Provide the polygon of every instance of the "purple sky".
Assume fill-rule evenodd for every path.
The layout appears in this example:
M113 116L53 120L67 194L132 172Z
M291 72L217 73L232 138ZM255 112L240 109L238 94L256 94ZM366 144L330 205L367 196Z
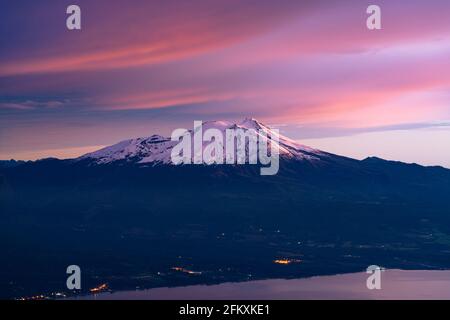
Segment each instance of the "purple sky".
M146 1L142 0L10 1L0 0L2 9L0 13L0 158L34 159L50 156L69 157L128 138L156 133L169 134L175 127L192 127L192 121L219 119L237 121L247 116L252 116L268 124L277 126L286 134L305 143L334 152L360 158L373 155L410 162L450 166L450 48L450 2L446 0L372 1L224 0ZM77 3L82 9L82 31L68 31L65 26L66 6ZM382 30L369 31L366 27L366 9L369 4L378 4L382 10Z

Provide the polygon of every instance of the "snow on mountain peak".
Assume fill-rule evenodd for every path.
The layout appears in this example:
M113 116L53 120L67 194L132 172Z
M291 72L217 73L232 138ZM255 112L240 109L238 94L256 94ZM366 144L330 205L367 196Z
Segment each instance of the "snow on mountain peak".
M112 163L118 161L123 161L140 164L172 164L171 157L171 152L173 147L178 144L178 141L171 141L171 139L160 135L151 135L153 136L125 140L118 143L84 155L75 160L91 160L98 164L103 164ZM296 160L306 160L311 161L318 160L327 153L303 145L278 133L269 127L252 118L247 118L239 123L234 123L226 121L209 121L202 123L202 128L203 132L211 128L217 129L223 132L227 129L255 130L260 135L263 131L264 137L272 137L276 135L279 141L278 145L280 157ZM203 143L203 149L208 143ZM192 128L189 132L193 132Z
M259 130L264 128L268 128L253 118L246 118L238 125L241 127L243 127L249 129Z

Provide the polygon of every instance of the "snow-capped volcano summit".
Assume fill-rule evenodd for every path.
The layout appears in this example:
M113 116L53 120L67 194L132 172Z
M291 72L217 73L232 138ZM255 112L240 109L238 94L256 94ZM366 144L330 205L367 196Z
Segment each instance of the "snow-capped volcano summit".
M107 164L119 161L124 161L139 164L172 164L171 157L172 150L179 141L172 141L170 137L165 137L158 135L151 135L153 136L126 140L91 153L86 154L75 160L91 160L98 164ZM258 137L266 140L269 139L279 151L280 157L304 161L316 161L327 155L327 153L303 145L278 133L268 126L252 118L247 118L239 123L234 123L227 121L210 121L202 123L201 129L204 132L209 129L216 129L220 131L225 135L226 129L241 129L244 133L249 130L253 130L257 133ZM210 143L208 142L203 142L203 149ZM191 129L187 131L192 134L195 131Z

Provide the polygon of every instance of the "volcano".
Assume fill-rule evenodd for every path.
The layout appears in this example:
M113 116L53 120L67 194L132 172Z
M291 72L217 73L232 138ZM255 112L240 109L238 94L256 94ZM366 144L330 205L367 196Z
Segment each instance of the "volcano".
M171 157L171 151L178 141L172 141L170 137L165 137L158 135L151 135L153 136L126 140L91 153L82 156L75 160L89 160L97 164L105 164L117 162L125 162L137 164L149 164L153 165L166 164L172 164ZM203 132L211 128L219 130L225 136L226 129L241 129L244 133L250 130L256 132L258 136L271 137L277 136L276 147L279 151L281 157L293 160L298 160L315 161L328 157L329 154L303 145L276 132L268 126L261 123L255 119L251 118L247 118L239 123L234 123L226 121L211 121L203 123L201 127ZM203 142L202 150L204 150L208 143ZM193 136L194 130L186 130Z

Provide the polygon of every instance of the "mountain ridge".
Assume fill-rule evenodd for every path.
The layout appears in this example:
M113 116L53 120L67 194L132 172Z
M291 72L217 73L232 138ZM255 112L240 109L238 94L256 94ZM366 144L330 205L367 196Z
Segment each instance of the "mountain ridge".
M158 135L124 140L118 143L84 155L74 160L91 160L95 163L102 164L123 160L139 164L171 164L171 150L179 141L173 141L169 138ZM218 129L224 134L225 130L230 129L239 129L244 131L253 130L257 133L259 139L269 140L277 146L281 157L299 160L318 161L321 157L325 157L328 153L301 144L276 132L268 126L260 122L253 118L247 118L239 123L234 123L222 120L216 121L209 121L202 123L202 128L203 132L209 129ZM208 143L203 142L202 147L203 151ZM276 135L278 142L271 138ZM194 130L186 130L192 134ZM263 134L259 134L262 130ZM223 147L225 152L225 144Z
M92 152L70 159L60 159L53 157L49 157L36 160L0 160L0 168L6 169L16 167L25 164L56 160L70 163L75 162L94 164L100 165L105 164L122 163L133 164L143 166L167 165L172 164L170 156L170 150L179 142L171 141L171 137L165 137L159 134L153 134L149 136L127 139ZM320 161L324 162L331 161L352 161L360 163L371 164L382 161L392 164L416 165L425 168L441 168L445 170L450 170L450 169L443 166L437 165L432 166L385 159L375 156L370 156L360 160L345 156L332 153L307 146L300 143L279 133L280 157L282 160L305 161ZM204 131L210 128L214 128L223 131L227 129L262 130L269 136L275 134L270 127L260 122L254 118L248 117L238 123L234 123L229 121L219 120L206 121L201 125ZM188 132L193 133L193 129L188 130ZM203 142L203 149L207 143Z

